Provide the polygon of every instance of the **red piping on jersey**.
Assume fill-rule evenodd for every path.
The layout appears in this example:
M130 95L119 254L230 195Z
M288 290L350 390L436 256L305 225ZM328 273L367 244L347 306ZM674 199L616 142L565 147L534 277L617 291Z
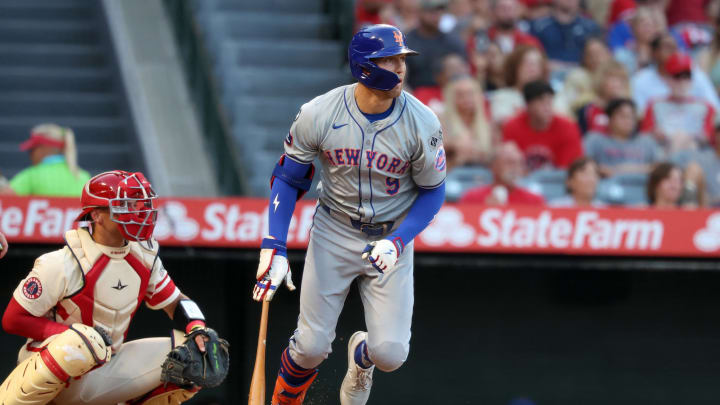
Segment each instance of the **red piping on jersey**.
M90 327L94 326L93 317L94 303L95 299L94 297L95 285L105 267L106 267L110 260L108 256L102 254L85 276L85 284L80 292L70 298L80 309L82 323Z
M130 317L130 321L133 319L145 296L150 277L151 271L139 260L131 254L127 254L125 257L125 261L132 267L140 278L141 282L138 294L138 302L136 307L133 311ZM124 334L124 337L127 338L127 334L129 329L129 325Z
M69 298L79 307L81 314L83 324L94 327L93 314L95 299L95 285L100 276L110 260L108 256L102 255L88 272L85 277L85 284L80 292ZM124 259L130 265L140 278L141 282L138 294L138 303L131 315L132 320L145 295L150 276L150 272L136 257L131 254L127 254ZM57 305L57 311L64 320L68 315L62 305ZM127 337L127 328L124 334Z
M170 278L166 284L160 291L156 290L153 295L146 299L149 305L154 307L160 304L167 299L174 293L176 288L174 283ZM161 282L157 283L155 287L156 289L163 284L165 280L169 278L169 275L166 275Z

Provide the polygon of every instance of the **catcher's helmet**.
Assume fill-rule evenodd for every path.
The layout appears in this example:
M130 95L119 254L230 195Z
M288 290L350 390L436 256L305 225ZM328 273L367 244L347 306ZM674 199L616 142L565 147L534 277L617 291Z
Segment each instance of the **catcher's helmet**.
M111 220L119 225L120 231L127 240L136 241L144 241L151 238L157 218L157 210L155 204L157 197L151 185L141 172L132 173L124 171L116 170L99 174L90 179L84 186L81 198L82 210L76 221L87 220L88 215L94 208L103 207L109 208Z
M384 24L366 26L353 36L348 49L348 58L352 75L360 82L368 87L385 91L391 90L401 81L396 73L381 68L374 63L372 59L402 54L407 55L415 55L419 53L406 47L404 34L396 27Z

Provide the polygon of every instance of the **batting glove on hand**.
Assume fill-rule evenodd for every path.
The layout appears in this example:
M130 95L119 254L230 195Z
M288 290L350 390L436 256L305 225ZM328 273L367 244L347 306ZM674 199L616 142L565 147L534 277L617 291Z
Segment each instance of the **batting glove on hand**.
M271 238L266 238L262 241L259 264L256 276L257 280L253 290L253 299L256 301L271 301L279 285L285 280L287 288L291 291L295 290L296 288L292 281L292 275L287 258L279 254L278 251L285 251L285 243Z
M399 254L398 250L394 243L384 238L383 240L372 242L365 247L362 254L362 259L367 259L377 271L383 274L386 272L392 271L396 266Z

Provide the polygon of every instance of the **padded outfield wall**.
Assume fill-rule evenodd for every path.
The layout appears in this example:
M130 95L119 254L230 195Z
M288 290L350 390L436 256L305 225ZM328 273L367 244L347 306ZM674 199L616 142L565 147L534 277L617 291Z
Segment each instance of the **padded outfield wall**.
M514 397L528 397L540 404L716 404L720 395L717 377L720 373L720 300L718 293L720 274L712 261L580 258L533 256L418 254L415 272L416 297L410 358L400 370L390 374L377 372L370 404L506 404ZM219 249L168 248L162 250L165 264L182 290L200 303L210 323L231 341L231 376L221 388L201 393L199 399L225 404L245 403L256 345L259 306L249 299L257 252ZM362 309L357 291L353 288L339 323L333 355L325 362L309 396L311 404L334 404L345 369L346 340L353 331L363 327ZM279 356L296 324L299 294L281 291L271 305L268 338L267 380L271 384L279 363ZM20 278L31 267L35 256L56 246L34 245L14 245L0 264L0 291L7 301ZM165 334L171 325L161 311L140 310L130 329L130 339ZM11 370L22 338L1 333L0 370L4 375ZM301 279L302 252L291 253L296 282Z
M514 398L525 397L541 404L716 404L720 396L717 378L720 373L720 267L712 250L712 212L701 212L702 218L686 219L681 230L677 224L663 221L663 237L653 243L653 227L649 227L645 245L677 249L674 255L649 251L634 257L632 250L620 258L602 250L568 255L493 251L462 253L434 252L427 248L416 254L414 323L410 357L402 368L391 374L377 372L370 404L507 404ZM231 341L231 377L221 388L201 393L193 403L238 404L246 401L255 353L260 306L249 299L258 255L256 249L180 245L168 239L160 254L179 288L200 303L211 325ZM0 260L0 299L9 300L12 290L31 267L35 257L60 245L42 236L42 228L51 239L55 224L63 219L46 213L56 202L35 204L47 211L39 221L22 209L23 218L7 212L18 200L3 199L0 209L0 230L10 225L20 227L6 258ZM306 403L312 404L334 404L346 366L346 339L363 325L362 306L354 286L340 320L331 356L323 365ZM271 389L280 356L296 323L299 294L282 290L271 305L268 337L267 382ZM129 331L129 339L167 334L171 325L162 311L140 310ZM22 338L0 333L0 371L5 375L12 369ZM583 213L564 211L516 212L514 217L541 218L547 214L556 221L564 215L578 216ZM706 251L694 256L688 251L694 243L672 242L690 227L690 240L697 236ZM301 288L303 250L289 252L296 283ZM40 232L34 242L18 240L25 230ZM457 208L466 216L489 214ZM613 218L613 213L597 211L597 218ZM501 220L497 238L501 243L503 233ZM488 237L487 228L475 228ZM503 218L510 214L490 212ZM640 235L633 246L640 247Z

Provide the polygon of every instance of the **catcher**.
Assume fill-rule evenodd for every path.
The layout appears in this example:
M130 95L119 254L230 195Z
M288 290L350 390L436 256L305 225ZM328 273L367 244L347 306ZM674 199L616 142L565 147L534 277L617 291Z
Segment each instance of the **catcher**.
M66 245L61 249L39 256L29 274L17 287L2 319L2 326L6 332L27 337L28 341L20 350L17 366L0 386L0 403L5 404L179 404L188 400L201 388L218 386L227 374L229 363L227 343L205 326L204 317L197 304L181 293L169 276L157 254L158 244L151 238L157 214L156 196L150 184L141 173L111 171L94 176L84 187L81 199L82 211L77 219L88 225L65 233ZM187 338L153 338L124 342L132 318L143 301L150 309L163 309Z

